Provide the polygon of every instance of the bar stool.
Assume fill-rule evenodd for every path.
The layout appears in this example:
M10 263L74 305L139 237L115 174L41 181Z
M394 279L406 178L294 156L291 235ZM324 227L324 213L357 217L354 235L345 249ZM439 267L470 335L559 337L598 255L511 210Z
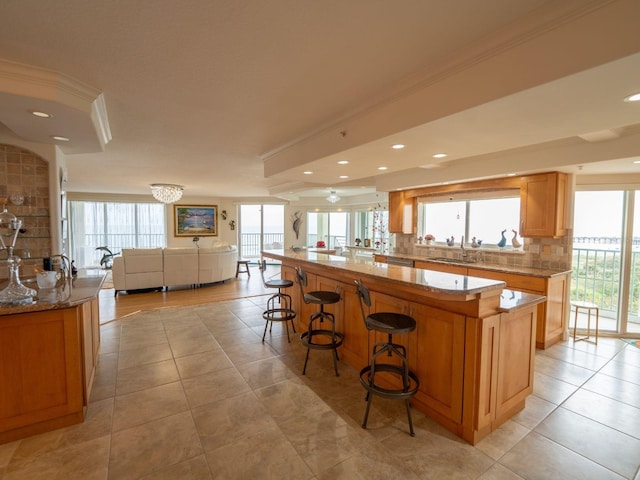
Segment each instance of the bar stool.
M595 343L597 346L598 339L599 317L599 307L595 303L578 301L574 301L570 304L575 310L573 336L574 342L582 340L589 340L591 335L591 314L594 310L596 319L595 328ZM576 334L578 320L579 310L585 310L587 314L587 336L577 337Z
M320 310L313 313L310 317L307 331L302 333L300 337L302 343L307 349L303 370L301 374L305 375L310 352L311 349L326 350L332 350L333 362L336 376L339 376L337 365L338 355L337 348L342 345L344 339L343 334L335 331L335 318L333 314L324 310L325 305L338 303L341 298L339 293L330 291L316 291L304 292L304 289L307 285L307 275L300 267L296 267L296 277L300 287L301 297L305 304L315 304L320 306ZM325 320L332 325L328 328L323 328ZM316 324L314 327L314 322L318 322L320 325Z
M263 313L263 318L265 321L265 328L263 333L262 342L264 342L268 325L269 329L270 334L274 322L284 322L286 327L288 343L290 340L288 323L290 320L294 333L296 333L294 320L296 316L296 312L292 308L292 300L290 295L283 293L283 289L293 286L293 281L285 279L271 279L267 280L265 277L266 265L266 260L262 259L259 263L259 270L260 270L264 286L268 288L278 289L278 292L272 295L267 301L267 308ZM276 307L276 300L278 304Z
M402 345L393 343L392 334L407 334L416 329L416 322L413 317L399 313L389 312L380 312L365 314L365 306L371 308L371 297L368 289L361 280L355 282L363 319L367 329L387 334L388 338L387 342L378 342L374 344L370 365L364 367L360 372L360 380L367 392L366 398L367 402L362 428L366 428L373 394L384 398L404 400L406 407L411 437L415 436L413 426L409 400L417 391L419 387L419 380L415 373L410 371L406 355L406 348ZM382 378L387 374L396 380L401 388L389 388L376 382L376 374L382 373ZM400 359L401 365L376 362L382 353L387 353L389 357L394 356Z

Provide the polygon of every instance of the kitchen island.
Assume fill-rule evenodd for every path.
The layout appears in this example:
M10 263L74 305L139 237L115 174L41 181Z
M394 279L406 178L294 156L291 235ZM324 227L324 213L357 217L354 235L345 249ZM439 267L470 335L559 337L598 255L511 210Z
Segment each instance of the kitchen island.
M533 382L537 304L544 301L545 297L505 289L505 282L494 280L374 262L316 253L278 250L263 252L263 256L282 261L282 278L295 280L295 267L302 267L308 275L308 289L337 291L341 293L341 303L325 307L336 316L337 329L344 334L344 342L339 350L340 358L358 370L370 362L370 346L376 341L385 341L381 334L367 330L364 324L355 287L355 280L361 279L371 292L372 311L391 311L409 314L416 319L417 328L408 335L400 335L393 340L405 345L410 367L420 379L420 388L412 400L412 405L473 445L524 407L526 397L532 392ZM303 332L314 306L302 303L298 287L291 289L299 329Z
M55 288L38 290L34 279L22 280L25 285L38 291L38 295L32 304L0 307L0 444L31 435L82 422L92 385L100 342L98 296L105 274L99 270L85 273Z

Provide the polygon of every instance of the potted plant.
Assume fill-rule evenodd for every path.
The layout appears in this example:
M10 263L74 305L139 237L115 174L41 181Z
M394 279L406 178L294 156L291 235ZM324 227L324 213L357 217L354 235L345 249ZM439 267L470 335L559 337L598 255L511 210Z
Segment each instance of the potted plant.
M427 234L424 236L425 242L427 245L431 245L435 240L435 236L431 234Z

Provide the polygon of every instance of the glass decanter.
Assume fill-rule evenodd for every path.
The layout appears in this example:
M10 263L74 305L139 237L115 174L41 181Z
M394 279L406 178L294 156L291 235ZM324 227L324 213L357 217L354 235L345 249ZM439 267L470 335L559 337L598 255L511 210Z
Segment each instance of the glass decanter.
M0 304L5 305L20 305L31 304L37 293L34 289L29 288L25 286L20 282L19 271L21 260L19 256L14 255L14 249L18 233L22 225L22 221L17 219L14 215L7 211L5 204L0 215L0 242L2 245L2 249L7 250L8 254L7 262L9 270L9 281L7 287L0 292ZM10 238L13 237L9 246L5 242L4 237Z

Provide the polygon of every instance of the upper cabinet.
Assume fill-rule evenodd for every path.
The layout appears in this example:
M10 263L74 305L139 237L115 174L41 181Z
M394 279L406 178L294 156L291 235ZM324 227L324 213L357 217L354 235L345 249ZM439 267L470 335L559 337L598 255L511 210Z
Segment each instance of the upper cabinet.
M566 224L566 199L568 184L568 178L567 174L555 172L541 174L529 175L521 177L520 195L521 199L520 224L520 236L525 237L558 237L566 235L567 231Z
M389 233L396 233L413 234L415 222L414 219L415 212L414 205L416 199L412 197L408 197L405 192L399 191L401 192L390 192L388 195L389 217Z

